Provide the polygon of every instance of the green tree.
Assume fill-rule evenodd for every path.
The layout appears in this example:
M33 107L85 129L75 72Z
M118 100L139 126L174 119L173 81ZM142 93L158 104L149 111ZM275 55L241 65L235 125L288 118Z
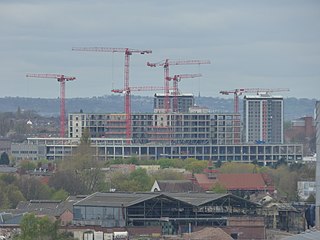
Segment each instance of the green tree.
M204 169L208 166L208 161L200 160L202 161L198 160L196 160L189 163L189 164L185 166L186 170L188 170L192 172L193 173L202 173Z
M288 201L298 200L297 199L297 182L299 178L298 172L294 171L290 171L289 167L285 165L281 165L276 169L272 169L269 173L273 180L275 186L278 192L278 196L286 197Z
M172 159L162 158L163 159L159 159L158 163L162 169L167 168L174 167L174 161L173 163Z
M181 180L185 179L183 173L178 172L168 169L161 169L157 171L153 173L152 172L151 178L152 176L152 182L153 184L154 180Z
M145 169L139 168L131 173L129 177L129 181L131 181L135 182L135 184L137 191L149 191L151 188L152 182L151 184L151 179L148 175Z
M222 162L219 158L217 162L216 160L215 166L216 168L220 168L222 166Z
M66 190L61 189L56 191L52 194L51 199L54 200L59 200L63 201L66 200L69 195L68 192L64 191Z
M16 240L73 240L74 238L64 232L62 233L59 232L59 221L55 221L51 220L46 216L41 218L37 217L33 214L25 214L22 219L20 226L21 232L21 234L13 238Z
M8 185L10 184L14 184L17 180L17 177L13 174L0 174L0 181L2 181Z
M85 128L81 137L79 145L75 153L71 158L65 161L59 163L58 168L71 173L71 179L77 181L85 187L82 190L83 193L91 193L103 190L105 186L104 176L101 170L103 163L95 159L90 143L91 143L89 131L87 128ZM64 182L68 186L62 185L55 186L56 190L61 188L72 194L69 187L70 183Z
M226 162L221 166L220 171L222 173L250 173L259 172L260 170L261 169L257 166L253 164L243 163L230 162Z
M23 173L29 170L34 170L36 167L36 163L32 161L26 160L24 160L20 162L19 165L20 171Z
M227 188L219 182L216 183L212 186L211 191L213 191L215 193L224 194L222 193L227 193Z
M17 204L21 201L25 201L25 199L22 193L18 187L16 186L17 182L12 177L11 179L11 174L1 174L0 177L0 209L16 208Z
M21 234L18 239L21 240L34 240L39 239L40 231L39 227L38 220L34 214L26 214L22 219L20 226L21 232Z
M20 201L24 201L26 200L23 195L19 188L16 186L11 184L12 185L8 185L6 188L7 197L10 204L10 208L16 208L16 207Z
M0 160L0 165L9 165L10 162L8 154L5 152L4 151L1 155Z
M122 173L118 172L119 173L113 173L110 177L111 188L116 189L116 191L126 191L133 192L148 191L150 190L153 183L153 179L149 176L148 175L145 169L140 168L136 170L129 174Z

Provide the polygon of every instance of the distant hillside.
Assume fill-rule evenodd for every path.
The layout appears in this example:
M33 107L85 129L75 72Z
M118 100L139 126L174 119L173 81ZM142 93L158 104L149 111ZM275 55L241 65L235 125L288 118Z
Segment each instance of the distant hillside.
M66 106L67 112L78 112L81 110L86 113L119 113L124 111L124 106L123 97L119 95L108 96L85 98L74 98L66 100ZM32 110L41 115L48 116L55 116L59 115L59 99L24 98L16 97L7 97L3 98L0 98L0 112L16 112L19 106L23 110ZM284 109L285 116L285 120L290 120L305 116L313 116L316 99L306 99L288 98L284 100L285 111ZM208 97L201 97L196 99L196 104L202 106L208 107L213 112L233 112L233 99L228 99ZM149 112L153 112L153 97L132 96L132 111L144 113ZM242 111L242 101L240 101L240 111Z

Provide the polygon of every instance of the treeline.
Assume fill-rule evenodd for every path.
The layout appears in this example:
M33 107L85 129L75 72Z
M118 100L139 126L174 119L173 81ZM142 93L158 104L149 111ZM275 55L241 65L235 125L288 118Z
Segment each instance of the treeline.
M48 184L43 183L37 178L25 175L17 176L10 174L4 174L0 175L0 209L13 208L21 201L37 199L65 200L69 195L75 195L90 194L98 191L102 192L115 191L137 192L150 190L155 180L180 180L185 179L185 175L172 168L184 168L192 173L198 173L203 172L203 169L208 167L208 162L194 159L188 159L184 160L178 159L143 160L139 161L134 158L124 161L119 159L111 161L107 165L89 158L84 152L78 152L76 155L67 161L58 163L58 169L55 174L51 177ZM307 165L299 164L293 164L289 166L284 162L281 162L273 168L251 164L231 162L225 162L217 169L222 173L267 173L273 181L279 197L288 201L299 201L297 189L297 181L302 180L315 180L315 169ZM106 172L102 170L110 164L123 164L138 164L136 170L132 171L122 171ZM159 171L154 171L150 175L144 168L139 168L139 164L143 164L152 165L157 164L161 167ZM212 191L220 193L225 191L224 186L212 186ZM24 161L21 167L32 169L34 163Z
M119 95L106 95L101 97L81 98L76 98L66 99L66 108L67 112L73 112L73 113L82 111L86 113L120 113L124 111L123 106L123 96ZM2 112L14 112L19 106L24 110L34 111L43 116L59 116L59 99L26 98L16 97L6 97L4 98L0 98L0 108ZM284 112L285 120L288 121L304 116L313 116L316 99L296 98L284 98ZM231 98L227 99L218 97L196 97L195 101L197 105L206 107L215 112L233 112L233 99ZM153 97L150 97L133 95L131 100L132 104L132 112L153 112ZM242 112L242 101L240 101L240 112Z

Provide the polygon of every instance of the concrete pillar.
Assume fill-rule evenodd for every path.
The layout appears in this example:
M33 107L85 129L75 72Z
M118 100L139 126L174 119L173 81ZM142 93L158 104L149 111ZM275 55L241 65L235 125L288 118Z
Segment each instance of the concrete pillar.
M317 155L316 162L316 226L319 230L320 228L320 101L317 101L316 104L316 151Z

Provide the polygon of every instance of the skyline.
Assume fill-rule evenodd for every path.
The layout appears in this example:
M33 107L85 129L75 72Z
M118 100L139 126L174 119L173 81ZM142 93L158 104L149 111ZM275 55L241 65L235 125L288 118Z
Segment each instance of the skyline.
M189 66L170 66L170 75L194 73L202 73L202 78L184 79L178 84L182 92L209 97L224 97L219 91L240 88L289 88L291 92L280 92L285 97L310 98L319 99L320 53L319 31L320 27L320 1L240 1L203 1L199 2L171 1L152 2L144 0L138 1L106 1L94 0L89 4L85 1L62 1L46 2L35 0L24 3L18 1L0 2L0 29L2 33L0 40L0 57L1 82L6 84L0 96L54 98L59 97L59 84L52 79L29 79L24 76L29 73L54 73L77 77L76 81L66 83L66 98L111 95L112 88L123 88L124 54L118 53L78 52L72 51L72 47L116 47L146 50L151 49L154 53L146 55L135 54L131 56L130 67L130 86L163 86L163 71L162 67L152 68L146 66L147 62L159 62L167 58L173 60L210 59L211 65ZM152 96L154 92L138 92L133 95Z

